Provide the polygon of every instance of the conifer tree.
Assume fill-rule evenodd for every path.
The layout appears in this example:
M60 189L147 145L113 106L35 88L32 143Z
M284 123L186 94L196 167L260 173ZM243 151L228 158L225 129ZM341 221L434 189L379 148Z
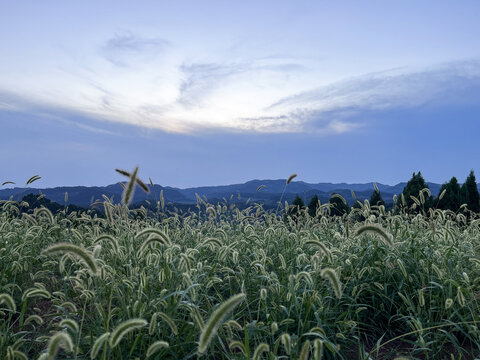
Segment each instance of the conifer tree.
M334 193L333 192L329 200L330 205L331 203L330 211L330 215L335 216L341 216L349 212L350 211L350 207L346 203L343 198L341 198L338 194Z
M385 203L381 195L380 191L374 190L371 196L369 201L371 206L378 206L382 205L385 206Z
M457 177L452 177L448 183L443 184L440 190L440 195L444 190L445 192L444 196L439 200L438 204L438 208L446 210L447 209L455 212L458 211L461 204L461 194L460 187L456 178Z
M297 194L295 198L292 203L292 205L301 208L299 209L303 209L305 208L305 204L302 198Z
M414 202L414 200L410 197L413 196L419 199L419 192L425 188L429 188L420 171L416 175L414 171L412 178L408 182L404 189L403 189L402 193L404 197L407 209L410 209ZM433 196L425 197L424 211L425 210L433 206ZM402 207L403 205L400 197L397 202L397 207ZM420 211L417 207L417 212Z
M302 198L297 194L291 205L288 210L288 214L291 216L297 216L301 211L301 210L305 209L305 204Z
M462 186L461 190L462 196L461 202L467 204L468 209L479 214L480 210L480 197L476 181L475 175L472 169L465 182Z
M308 212L311 217L315 217L316 215L317 210L319 206L319 199L317 195L315 194L311 199L308 205Z

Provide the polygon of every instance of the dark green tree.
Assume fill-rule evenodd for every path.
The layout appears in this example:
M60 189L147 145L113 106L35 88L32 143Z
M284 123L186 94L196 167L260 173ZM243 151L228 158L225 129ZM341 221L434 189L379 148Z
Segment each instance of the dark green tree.
M74 211L81 212L85 212L90 211L91 214L96 214L101 217L101 212L97 210L84 208L71 204L66 207L45 197L38 194L36 195L31 193L22 197L22 202L25 202L29 204L28 207L21 207L21 212L32 212L34 209L44 207L50 210L54 214L67 208L67 213Z
M438 208L446 210L446 209L451 210L455 212L458 211L461 204L461 194L460 187L456 178L457 177L452 177L448 183L443 184L440 190L440 194L444 193L443 197L438 201Z
M344 198L340 195L335 193L333 193L328 201L331 206L330 209L330 215L335 216L342 216L345 214L349 213L350 209Z
M408 182L402 192L403 196L405 200L405 205L407 209L410 209L414 203L414 200L410 197L412 196L416 197L418 200L420 191L425 188L429 188L420 171L416 175L414 171L412 178ZM424 193L425 198L424 211L433 206L433 201L434 201L432 196L426 196ZM397 208L405 206L402 201L400 196L397 202ZM421 211L421 207L420 210L417 206L416 211L417 212Z
M371 206L378 206L382 205L385 206L385 203L381 195L380 191L374 190L371 196L369 201Z
M297 194L295 198L292 203L292 205L301 208L299 209L303 209L305 208L305 204L302 198Z
M478 213L480 212L480 197L476 181L475 175L472 169L465 182L461 188L461 203L466 203L469 210Z
M359 200L360 199L355 199L355 200L352 206L350 207L353 209L361 209L363 205L363 201Z
M288 214L291 216L297 216L300 214L301 210L305 209L305 204L302 198L297 194L288 210Z
M29 205L29 209L34 209L44 207L48 209L53 213L55 213L65 208L61 205L55 202L53 202L49 199L43 196L35 195L31 193L22 198L22 201L27 202Z
M308 212L311 217L315 217L316 215L317 210L319 206L319 199L317 195L315 194L311 199L308 205Z

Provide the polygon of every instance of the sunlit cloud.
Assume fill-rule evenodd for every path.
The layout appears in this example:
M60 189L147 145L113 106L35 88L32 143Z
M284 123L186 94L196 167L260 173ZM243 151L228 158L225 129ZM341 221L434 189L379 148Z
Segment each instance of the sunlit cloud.
M460 90L480 85L480 63L476 61L463 61L430 68L411 69L406 67L358 76L313 86L314 78L322 78L322 72L310 59L276 56L227 60L216 56L196 61L190 54L180 51L173 42L158 36L144 36L127 31L115 34L84 55L79 66L76 58L61 64L53 62L40 74L28 78L24 77L0 79L0 109L16 111L32 107L46 111L71 111L93 119L127 124L174 133L195 134L204 131L217 131L272 133L290 133L315 132L319 134L343 134L355 131L366 124L355 119L363 112L416 107L432 101L465 101L464 96L457 96Z

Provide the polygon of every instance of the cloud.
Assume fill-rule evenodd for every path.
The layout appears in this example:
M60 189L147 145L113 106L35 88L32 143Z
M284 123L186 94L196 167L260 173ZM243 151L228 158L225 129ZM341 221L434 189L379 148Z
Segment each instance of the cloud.
M281 115L277 116L264 116L244 118L239 118L240 129L244 131L267 132L298 132L301 130L297 121L293 117L286 115Z
M290 82L290 77L302 79L312 76L319 76L291 59L262 59L226 63L220 62L184 62L165 72L172 76L159 83L154 82L150 73L128 68L94 79L84 76L80 87L80 80L72 84L72 88L64 89L65 97L60 90L41 93L56 95L39 99L35 93L19 92L14 96L9 92L0 92L0 109L15 111L32 111L52 114L58 117L65 116L75 122L70 114L77 114L84 130L94 131L94 122L84 123L81 119L95 119L133 125L144 128L176 133L194 134L217 131L232 132L346 134L367 126L382 112L450 104L455 105L480 102L480 61L461 61L423 69L400 68L358 76L285 96L301 82ZM117 35L109 44L109 49L120 48L119 53L131 54L140 53L160 43L151 39L144 39L128 34L122 37Z
M239 124L240 129L246 131L252 131L266 133L303 133L301 132L315 133L321 135L343 134L361 128L364 124L359 122L349 121L332 118L334 116L325 116L325 114L318 114L311 112L298 110L285 115L273 116L266 116L255 118L244 118L240 119Z
M21 115L22 117L54 121L71 127L98 134L103 134L113 136L117 136L121 134L98 126L100 118L90 118L85 114L80 111L53 106L45 104L37 103L28 100L19 95L9 92L0 90L0 120L3 116L7 117L13 113Z
M267 108L268 110L289 109L303 110L308 113L314 113L318 116L323 113L340 113L347 117L365 110L378 110L396 108L410 108L424 105L430 102L439 100L460 101L467 90L480 85L480 61L466 61L448 64L438 68L429 69L422 71L408 72L404 69L398 69L365 75L337 82L330 85L303 92L281 99Z
M203 105L203 100L217 90L227 86L231 86L234 81L236 85L247 82L251 83L260 76L265 76L271 72L276 78L290 74L301 72L306 70L305 66L291 61L291 59L287 62L283 59L279 58L273 59L262 58L257 60L229 63L212 62L210 63L183 63L179 68L184 77L179 88L178 103L186 107L194 107Z
M154 59L160 54L166 51L167 48L171 45L170 42L162 38L157 37L149 38L136 35L130 32L116 33L112 38L108 39L101 48L101 53L106 60L117 66L124 67L128 67L135 61L150 61Z
M180 70L184 76L184 79L180 85L178 103L187 107L199 106L203 98L209 94L216 88L220 87L225 80L234 75L249 71L249 66L245 64L196 63L190 64L183 64L180 66Z
M350 132L362 126L361 124L343 121L341 120L331 120L323 129L324 132L328 134L332 133L337 134L341 134L345 133Z
M285 131L308 132L312 131L323 134L341 134L353 131L368 124L365 115L372 117L382 112L400 109L409 109L427 106L470 104L480 102L480 61L463 61L446 64L442 66L423 70L411 71L401 68L369 74L348 79L299 93L280 99L264 109L265 113L275 113L271 116L248 120L259 123L255 127L264 131L280 132Z

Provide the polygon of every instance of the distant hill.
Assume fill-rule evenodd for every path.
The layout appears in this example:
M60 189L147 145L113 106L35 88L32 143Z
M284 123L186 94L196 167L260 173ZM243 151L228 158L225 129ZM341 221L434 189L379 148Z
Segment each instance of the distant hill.
M154 185L149 195L137 188L132 202L139 203L146 200L153 201L158 201L162 190L166 202L177 204L196 204L196 194L202 197L206 197L210 202L216 202L225 199L238 201L239 197L243 201L249 199L253 202L260 202L272 206L279 201L285 186L285 180L252 180L245 183L229 185L196 187L184 189ZM0 200L5 200L11 197L15 200L20 200L26 195L32 193L37 194L42 193L49 199L62 205L66 205L64 200L66 191L68 195L68 204L87 207L96 200L102 199L102 195L106 195L116 203L121 200L123 189L120 183L106 186L94 186L90 187L78 186L59 187L42 189L36 188L22 188L18 187L0 190ZM291 202L298 193L307 203L316 193L322 202L327 202L332 193L340 193L351 205L354 201L351 191L355 192L357 199L361 200L370 198L374 188L373 182L362 184L332 183L321 183L313 184L300 181L293 181L286 188L283 199ZM387 204L393 202L393 196L401 193L406 183L402 182L393 186L377 183L383 198ZM442 184L427 183L433 195L438 195ZM262 190L256 191L261 185L265 185Z

